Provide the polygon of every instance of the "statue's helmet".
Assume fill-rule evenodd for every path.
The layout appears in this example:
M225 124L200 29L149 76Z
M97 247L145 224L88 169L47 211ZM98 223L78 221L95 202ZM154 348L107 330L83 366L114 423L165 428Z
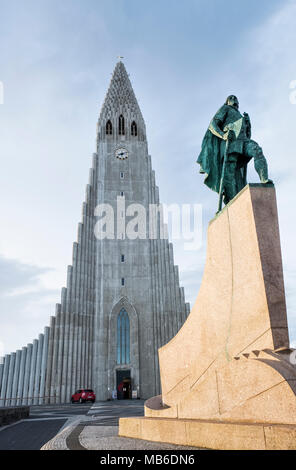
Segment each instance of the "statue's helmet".
M225 104L227 104L233 106L237 108L239 107L239 103L238 98L234 95L229 95L226 100Z

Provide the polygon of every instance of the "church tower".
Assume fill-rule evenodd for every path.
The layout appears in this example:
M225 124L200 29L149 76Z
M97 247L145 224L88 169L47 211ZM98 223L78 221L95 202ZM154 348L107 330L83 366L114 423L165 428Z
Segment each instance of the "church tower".
M73 261L67 272L67 287L62 289L61 303L56 305L56 312L44 333L21 350L6 356L0 368L0 405L42 403L66 403L77 388L93 388L99 401L111 398L116 390L118 398L151 397L160 393L158 349L172 338L180 328L189 314L189 304L185 303L184 289L179 286L178 268L174 266L172 245L164 235L167 229L162 221L158 189L148 150L145 123L123 62L119 61L114 70L109 88L101 110L97 125L97 147L94 155L82 211L82 221L78 226L78 239L73 245ZM15 402L8 401L15 394Z

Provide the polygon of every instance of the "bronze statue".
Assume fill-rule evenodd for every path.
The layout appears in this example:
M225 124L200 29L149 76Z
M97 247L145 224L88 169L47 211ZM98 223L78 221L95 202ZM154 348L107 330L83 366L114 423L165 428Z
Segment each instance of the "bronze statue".
M197 161L200 165L200 173L206 174L204 183L213 190L219 193L219 206L218 211L221 211L222 201L222 196L225 204L235 197L238 192L247 184L247 164L253 157L254 161L254 166L259 176L261 183L265 184L273 182L268 178L268 168L267 163L261 148L258 143L251 139L251 123L248 113L241 114L239 110L239 103L236 96L230 95L227 99L225 104L218 110L211 122L202 142L202 149Z

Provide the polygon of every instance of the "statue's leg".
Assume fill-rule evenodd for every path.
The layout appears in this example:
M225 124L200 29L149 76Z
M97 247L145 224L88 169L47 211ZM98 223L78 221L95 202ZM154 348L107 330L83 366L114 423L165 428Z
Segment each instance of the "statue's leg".
M258 144L258 143L252 140L250 140L245 143L244 150L245 155L251 158L254 158L254 165L255 169L259 176L261 182L263 183L267 183L272 182L268 177L268 167L266 159L263 153L262 149Z
M225 169L224 184L224 203L227 204L230 200L234 198L238 192L237 187L236 176L237 162L237 158L235 154L229 154Z

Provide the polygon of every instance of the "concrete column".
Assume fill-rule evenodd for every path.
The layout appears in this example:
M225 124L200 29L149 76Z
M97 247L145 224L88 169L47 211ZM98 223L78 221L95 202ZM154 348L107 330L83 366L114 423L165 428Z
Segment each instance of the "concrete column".
M0 406L5 406L6 402L5 403L7 387L9 370L10 360L10 356L9 354L5 356L4 361L3 375L1 389L0 402Z
M182 325L185 322L186 318L185 300L185 298L184 287L181 287L180 289L181 293L181 297L182 313Z
M56 398L56 389L57 369L57 365L59 345L59 335L61 320L60 304L56 304L56 318L54 331L53 348L52 368L51 373L50 399L50 403L53 404L57 403Z
M81 362L81 379L82 387L86 387L85 380L86 360L86 315L83 315L81 319L82 321L82 335Z
M32 357L31 362L30 373L29 386L28 399L28 403L29 405L33 404L34 385L36 369L37 352L38 346L38 340L34 338L33 342Z
M91 239L91 224L89 215L91 203L91 189L90 185L87 185L87 191L86 198L87 196L86 215L86 234L87 232L86 241L87 250L86 265L86 314L90 314L90 305L91 303L90 294L91 286L90 288L91 267L92 259L91 252L92 248Z
M87 224L86 215L87 207L85 202L83 203L82 216L83 223L82 225L83 229L82 230L82 261L81 265L82 271L82 288L81 292L82 298L82 309L81 313L86 314L87 292L86 286L87 282L87 254L88 256L87 249Z
M31 364L32 354L33 344L29 343L27 346L26 360L25 367L24 379L23 398L23 404L26 405L28 404L29 388L30 372L31 368Z
M84 388L84 381L85 361L85 315L84 313L81 317L81 362L80 375L80 379L81 387Z
M157 352L158 348L157 321L157 291L156 286L155 259L155 240L150 239L150 249L151 271L151 288L152 298L153 320L153 324L152 326L153 330L152 337L154 353L155 387L155 395L159 393L159 375L158 356ZM151 162L151 158L149 154L148 159L148 165L147 172L149 195L149 202L151 205L154 201L152 179L151 180L152 173ZM150 229L154 230L154 224L152 219L151 222L151 228L148 224L148 236L149 238Z
M178 308L178 314L177 318L178 322L178 330L181 328L182 324L182 314L181 299L179 283L179 279L178 266L174 266L175 277L176 283L177 294Z
M89 339L88 335L89 327L89 315L86 315L85 318L85 360L84 379L85 387L88 387L88 362L89 358L88 353L88 345Z
M162 285L163 279L163 240L158 240L158 247L159 269L158 288L160 295L161 309L160 313L161 325L161 346L165 344L168 341L166 341L165 318L165 290Z
M178 311L177 294L175 278L174 266L173 251L173 247L172 243L169 243L168 248L169 263L170 269L170 288L172 300L172 320L171 318L172 324L172 337L175 336L178 331L178 323L177 321Z
M82 223L78 223L78 235L77 262L77 288L76 286L77 292L78 308L77 313L81 313L83 308L82 293L83 293L82 274L82 245L83 231L83 227Z
M190 304L188 301L185 305L186 311L186 320L187 318L190 313Z
M92 340L92 321L93 317L91 314L88 318L88 347L87 351L88 357L87 382L89 385L91 389L92 385L92 376L91 372L92 350L92 345L93 347Z
M21 350L17 350L16 352L16 356L14 372L13 377L12 391L12 395L11 406L15 406L17 401L17 392L19 376L20 366L21 354Z
M66 310L67 298L67 289L66 287L62 287L61 292L61 311L63 314Z
M89 315L86 315L85 318L85 361L84 377L84 381L85 387L89 387L90 386L88 380L88 365L89 357L88 353L89 335Z
M70 264L67 269L67 292L66 307L65 311L67 312L71 312L72 310L72 296L73 278L72 280L73 274L73 268Z
M73 266L68 266L67 279L67 299L65 321L65 333L64 331L65 338L63 360L63 380L61 394L61 398L62 402L69 402L69 391L68 372L71 360L69 351L70 341L71 315L70 315L73 310L74 304L73 293Z
M73 242L73 253L72 258L73 256L73 263L72 261L73 267L73 273L72 277L73 281L72 296L72 313L77 313L79 308L78 305L78 246L77 242Z
M1 392L2 381L3 375L4 363L4 359L2 356L0 359L0 394Z
M77 387L77 362L78 342L78 314L74 314L73 317L73 349L72 362L71 375L72 381L71 390L74 391L70 393L73 394Z
M153 259L154 280L155 302L155 325L154 334L156 339L155 354L155 360L156 382L156 389L160 391L159 359L158 361L158 350L161 345L161 304L159 287L159 277L158 266L159 262L158 253L158 248L159 240L155 239L157 240L152 240L153 248ZM156 204L155 183L155 178L154 173L155 172L151 171L151 181L152 189L151 187L152 204ZM158 221L153 218L151 219L153 233L158 233Z
M93 316L92 314L89 318L89 332L88 351L88 385L86 386L93 387L92 368L93 347Z
M90 233L91 239L91 258L90 283L91 309L90 314L95 315L95 280L96 258L96 239L94 234L95 220L93 216L95 209L96 204L95 195L95 189L93 186L92 193L92 202L90 210L90 229L91 235Z
M11 355L9 367L8 380L7 384L6 399L6 406L10 406L11 405L12 391L13 380L15 364L16 357L16 353L11 353Z
M167 328L168 342L173 336L173 311L172 296L170 278L170 273L169 252L169 245L168 240L164 240L164 247L165 263L166 277L167 305Z
M94 332L95 324L95 316L92 316L91 321L91 341L92 347L91 352L92 352L91 356L90 373L91 379L91 383L93 386L95 380L94 369L95 364L94 363L94 355L93 353L95 349L95 336Z
M48 342L48 354L46 366L45 381L45 399L44 404L50 404L51 383L52 372L53 354L54 342L55 328L55 324L56 318L53 316L51 316L50 321L49 337Z
M88 350L89 344L89 316L91 312L91 276L92 254L92 240L90 215L91 201L91 188L89 183L86 188L86 202L87 200L85 217L86 219L86 282L85 287L86 293L86 297L85 336L84 361L84 382L86 387L89 387L88 383L88 370L89 354Z
M166 250L167 240L163 239L165 240L162 240L162 250L163 264L162 283L164 287L164 293L165 291L164 298L164 316L165 336L165 340L166 344L169 341L170 337L170 297L168 289L168 269L166 257ZM164 226L164 232L166 229L164 224Z
M19 374L17 390L17 400L16 405L19 406L22 404L23 391L24 383L25 366L26 360L27 348L23 347L21 351L21 358L20 363Z
M57 360L56 383L56 403L61 403L61 388L63 373L63 358L65 343L64 330L65 332L65 314L63 310L60 315L60 323L58 341L58 351Z
M66 403L64 402L68 401L68 397L66 398L67 376L67 372L69 357L69 339L70 321L69 314L67 311L64 315L64 336L63 340L64 344L63 353L62 374L61 379L61 403Z
M36 370L35 374L34 389L33 395L34 397L33 404L36 405L39 403L40 393L40 386L41 370L41 366L43 349L44 339L44 335L40 334L38 338L37 358L36 361Z
M71 396L74 392L73 390L72 392L72 373L73 355L73 351L74 329L74 315L71 313L69 313L69 339L68 354L67 375L66 387L65 396L65 401L67 402L70 400Z
M89 277L90 257L90 247L89 226L89 219L88 215L89 205L88 203L86 204L85 221L86 236L85 239L85 314L86 316L89 312ZM87 189L87 198L89 198L89 194Z
M78 314L77 333L77 364L76 375L77 387L81 389L81 357L82 351L81 353L82 347L82 321L81 316L82 315Z
M49 345L50 327L45 327L44 332L44 336L42 353L41 366L40 386L39 393L40 396L39 401L39 405L46 403L45 394L46 394L45 387L46 376L47 370L46 371L48 359L49 353L48 354Z

